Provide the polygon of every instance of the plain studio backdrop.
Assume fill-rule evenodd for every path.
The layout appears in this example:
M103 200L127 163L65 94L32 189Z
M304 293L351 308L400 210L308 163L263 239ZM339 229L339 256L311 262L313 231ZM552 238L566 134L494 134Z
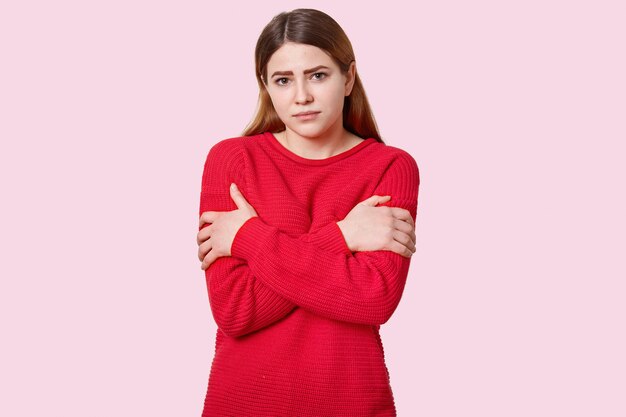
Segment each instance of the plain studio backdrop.
M619 1L537 1L337 2L129 1L5 1L0 8L0 66L1 297L0 416L200 416L214 348L215 329L195 243L203 162L212 144L239 135L252 116L258 99L253 62L254 45L262 27L277 13L299 7L315 7L335 17L353 42L359 71L385 142L411 152L419 166L421 177L417 225L417 247L401 304L381 332L399 417L626 416L625 190L626 82L624 3Z

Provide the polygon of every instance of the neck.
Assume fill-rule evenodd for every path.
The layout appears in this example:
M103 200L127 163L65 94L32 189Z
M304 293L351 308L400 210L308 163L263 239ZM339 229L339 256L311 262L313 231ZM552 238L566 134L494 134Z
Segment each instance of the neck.
M305 158L312 159L322 159L330 157L340 153L354 146L356 137L344 129L342 123L332 127L321 135L317 136L309 136L301 135L287 128L275 136L285 147L294 153Z

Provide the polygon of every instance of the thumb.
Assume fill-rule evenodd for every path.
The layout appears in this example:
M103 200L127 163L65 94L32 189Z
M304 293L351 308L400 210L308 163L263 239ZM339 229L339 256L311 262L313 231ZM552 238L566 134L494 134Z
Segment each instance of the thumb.
M231 197L239 209L246 207L249 205L247 201L236 185L235 183L231 183L230 189L230 193Z
M388 201L392 197L390 196L384 196L374 195L359 203L369 206L375 206L378 204L384 203Z

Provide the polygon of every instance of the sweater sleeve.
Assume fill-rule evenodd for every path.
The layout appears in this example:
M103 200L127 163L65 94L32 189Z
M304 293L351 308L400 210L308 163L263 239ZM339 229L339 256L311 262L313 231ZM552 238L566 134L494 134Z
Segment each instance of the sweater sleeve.
M205 271L205 275L211 310L218 327L229 337L239 337L263 328L283 318L294 309L296 305L275 292L254 276L244 259L231 256L217 258ZM207 155L203 173L199 215L205 211L230 211L238 208L230 196L229 187L231 181L243 186L244 177L240 175L243 171L242 160L232 153L238 150L234 147L230 147L228 143L217 143ZM336 223L331 223L314 232L299 236L298 240L325 250L346 255L351 253Z
M276 293L293 303L313 313L332 319L362 324L379 325L388 321L399 303L404 289L411 259L388 250L342 253L326 250L304 240L292 237L265 222L260 217L253 217L245 222L235 236L231 250L232 255L246 260L251 274ZM390 164L372 194L391 195L391 200L382 205L406 208L416 220L419 177L417 164L410 154L401 151ZM339 228L335 223L331 223L326 229Z
M290 313L297 305L278 294L261 281L252 273L245 260L231 256L217 258L205 271L210 304L213 316L219 328L230 337L239 337L263 328L278 321ZM321 243L320 247L340 246L342 240L345 248L349 251L340 230L335 223L331 223L329 227L324 227L315 234L304 234L297 239L304 242L317 242Z

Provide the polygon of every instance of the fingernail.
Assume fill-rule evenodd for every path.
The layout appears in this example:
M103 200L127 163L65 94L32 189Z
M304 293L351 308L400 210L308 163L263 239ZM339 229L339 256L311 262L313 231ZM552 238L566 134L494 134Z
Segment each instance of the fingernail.
M232 190L236 189L236 184L235 183L231 183L231 189L234 189Z

